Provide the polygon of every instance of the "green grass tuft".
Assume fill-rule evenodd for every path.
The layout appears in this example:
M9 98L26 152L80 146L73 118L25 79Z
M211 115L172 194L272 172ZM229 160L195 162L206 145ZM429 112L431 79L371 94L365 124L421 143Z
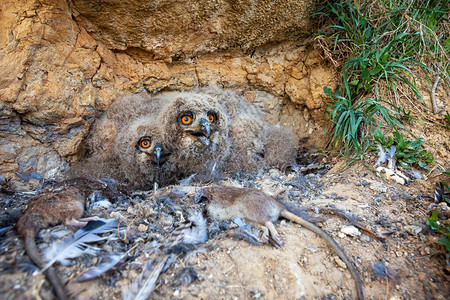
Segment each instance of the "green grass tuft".
M440 75L448 85L449 81L450 29L447 17L449 11L448 0L422 1L418 0L406 1L354 1L344 0L335 2L328 1L326 5L317 11L315 15L327 20L328 25L318 38L322 40L320 44L324 45L332 60L341 61L342 79L335 91L325 86L324 90L329 99L328 116L333 125L327 132L330 138L330 145L334 148L342 145L341 152L347 154L354 153L362 155L374 139L373 133L383 126L394 131L400 139L399 129L403 128L401 120L411 120L410 113L395 105L388 99L383 99L379 91L386 87L397 94L398 84L407 85L421 106L426 106L422 96L417 87L417 79L412 70L423 69L428 85L431 91L431 83L428 74Z

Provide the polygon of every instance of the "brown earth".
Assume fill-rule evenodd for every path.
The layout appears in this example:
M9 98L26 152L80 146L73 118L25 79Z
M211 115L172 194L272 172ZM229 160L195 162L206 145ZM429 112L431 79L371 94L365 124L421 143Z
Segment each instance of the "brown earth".
M70 163L77 159L92 124L121 93L144 91L155 93L162 90L190 89L196 86L215 85L240 91L266 111L270 120L288 125L301 137L309 136L315 141L324 123L324 101L323 86L335 87L335 72L303 36L309 30L307 18L309 2L287 0L279 1L276 9L268 9L268 4L259 1L220 1L214 5L208 1L195 1L199 4L185 10L191 1L177 1L178 5L169 5L171 1L113 1L105 2L52 0L43 2L5 0L0 5L0 67L2 74L0 82L0 173L7 179L16 179L16 172L26 173L34 171L46 178L57 178L68 169ZM167 30L167 43L162 46L159 42L162 30ZM191 20L192 24L180 31L177 25ZM143 34L150 39L144 43L140 43ZM151 26L157 18L160 28ZM254 15L247 9L254 5ZM180 11L186 19L180 20ZM162 15L168 22L160 21ZM221 11L215 8L221 3Z
M365 294L368 299L446 299L450 291L449 280L450 273L446 262L445 249L436 241L441 236L425 225L430 206L433 202L431 181L416 180L406 186L382 179L365 167L357 165L343 172L337 164L329 172L321 157L315 167L302 167L300 173L289 171L285 174L274 169L260 176L229 179L222 184L238 186L242 185L259 187L271 195L285 189L289 198L288 204L298 206L315 221L341 245L356 266L363 280ZM151 299L355 299L354 281L343 263L319 237L298 225L283 220L275 224L285 244L279 250L268 245L258 246L242 240L235 240L227 236L227 231L211 236L207 243L179 258L169 270L160 276ZM167 241L171 233L189 214L192 205L193 186L174 186L167 189L176 191L169 198L161 197L168 193L135 192L129 200L123 199L108 209L93 209L87 214L119 219L128 228L120 240L96 245L103 248L103 255L80 257L68 266L57 265L57 270L68 282L67 287L77 299L106 299L119 298L123 289L128 288L142 270L143 264L154 256L158 246ZM31 265L24 253L23 244L11 230L1 238L1 262L4 267L0 275L2 284L0 290L3 299L19 299L51 298L51 293L43 275L32 276L24 270ZM119 269L99 279L82 283L74 282L81 273L99 262L100 257L128 250L133 247L134 258ZM328 204L360 219L360 223L381 238L379 239L364 231L357 230L354 236L343 232L344 228L351 225L348 221L322 212ZM51 242L71 232L66 226L61 225L41 232L39 242L42 250ZM450 216L450 210L444 202L438 206L443 223Z
M148 26L141 33L133 30L141 20L128 12L138 11L140 1L125 2L133 9L123 12L122 1L104 1L103 8L109 11L117 4L121 13L93 14L103 5L92 1L6 1L0 3L0 177L11 180L12 195L1 193L2 221L25 207L30 197L24 190L35 189L41 183L34 179L24 182L15 174L35 171L47 179L58 178L78 156L93 122L103 113L119 94L126 92L188 89L196 86L215 85L240 91L252 102L262 108L270 122L280 122L293 128L307 149L321 147L326 144L323 134L325 119L323 86L335 87L338 72L302 34L308 30L303 13L287 16L282 10L273 15L263 15L264 4L255 5L255 16L227 33L222 24L236 23L239 14L233 13L215 18L206 3L201 15L187 14L179 22L185 24L198 17L180 33L176 31L178 23L160 24L159 30L167 30L171 38L158 44L162 34ZM293 171L283 174L275 170L253 178L229 180L225 184L257 186L272 194L284 189L291 195L291 200L311 214L325 219L318 223L345 249L363 278L366 295L373 299L446 299L450 293L448 255L437 241L440 236L425 225L430 209L435 182L445 179L439 171L450 169L450 130L444 117L445 111L450 111L450 97L447 85L441 81L436 92L439 114L432 113L428 85L418 80L424 96L424 105L409 96L409 91L385 96L423 122L411 122L407 128L418 137L424 138L424 145L436 158L429 171L421 173L425 177L403 186L376 176L373 171L359 165L343 170L346 160L326 158L327 162L333 161L335 167L326 174L308 171L305 179ZM314 234L290 222L282 221L276 225L286 245L281 249L234 240L221 233L180 259L161 277L152 298L257 299L339 299L355 297L353 280L338 257ZM177 204L175 212L155 204L156 194L136 192L131 199L117 203L110 209L90 210L89 214L118 218L129 226L130 239L102 245L106 252L124 251L136 245L135 258L113 274L94 281L78 284L73 280L84 270L98 262L98 257L82 257L69 266L56 267L78 299L112 299L121 297L121 290L136 278L144 262L153 256L155 247L169 238L170 233L188 216L189 196L174 200ZM31 276L27 270L33 270L17 235L11 230L0 235L0 299L51 299L51 291L43 275ZM348 222L332 215L316 214L317 208L331 204L359 217L373 232L386 237L380 241L364 233L354 238L340 231ZM43 248L72 229L62 225L41 232L38 242ZM246 11L253 2L220 1L230 10ZM305 2L283 1L280 9L304 10ZM448 222L449 208L444 204L439 204L441 222ZM271 31L260 24L279 19L283 20ZM302 152L300 165L311 163L306 152ZM154 15L138 14L153 25ZM199 277L186 287L181 283L193 277ZM376 158L374 152L366 160L373 164ZM375 273L373 266L390 271ZM152 38L141 43L144 33ZM196 29L203 34L199 40L195 35ZM168 12L161 7L154 13Z

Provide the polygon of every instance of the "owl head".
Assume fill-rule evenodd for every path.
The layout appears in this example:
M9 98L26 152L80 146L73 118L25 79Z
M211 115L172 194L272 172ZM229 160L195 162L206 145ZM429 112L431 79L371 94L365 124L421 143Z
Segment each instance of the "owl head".
M194 92L177 92L165 97L171 101L162 111L160 115L160 123L164 129L164 138L174 150L173 155L170 159L177 164L186 175L206 170L212 162L222 163L229 153L230 144L228 136L228 117L220 103L212 97L205 94ZM204 164L208 162L208 167Z
M125 175L127 181L138 187L151 187L154 181L160 184L167 184L171 182L175 172L169 160L171 154L170 149L170 144L166 143L164 137L160 128L157 124L157 118L152 114L147 114L141 116L125 125L117 136L114 151L115 155L120 163L121 172Z

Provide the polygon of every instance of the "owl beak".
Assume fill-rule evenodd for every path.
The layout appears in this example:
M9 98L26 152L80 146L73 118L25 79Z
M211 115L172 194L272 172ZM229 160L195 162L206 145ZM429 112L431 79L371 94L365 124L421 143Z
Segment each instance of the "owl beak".
M162 152L163 148L161 144L159 143L158 142L155 146L155 159L156 161L158 166L159 166L162 158Z
M210 145L210 141L211 129L210 122L203 118L201 118L197 128L199 129L196 131L187 131L186 133L192 138L202 144L206 146Z
M200 141L206 145L209 145L210 141L209 138L210 140L211 131L210 122L204 118L201 118L200 122L200 126L201 126L200 132L204 134L205 138L200 140Z

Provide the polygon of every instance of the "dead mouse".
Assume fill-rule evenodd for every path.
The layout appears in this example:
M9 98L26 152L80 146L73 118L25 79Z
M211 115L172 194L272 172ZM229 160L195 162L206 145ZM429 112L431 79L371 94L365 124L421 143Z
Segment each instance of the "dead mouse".
M362 283L358 272L343 250L334 239L317 226L290 212L285 205L260 190L253 188L245 188L218 186L212 186L201 189L196 196L196 200L203 198L207 199L206 209L209 217L215 220L230 220L236 218L240 218L260 228L263 232L262 238L264 242L268 242L270 237L277 245L282 246L282 242L280 237L273 224L281 217L285 218L299 224L315 233L325 240L328 245L334 250L346 265L351 273L355 281L358 297L360 300L364 299Z
M67 222L67 221L81 218L84 212L86 199L89 195L96 191L100 191L108 198L121 193L110 182L97 180L89 178L76 178L63 181L52 186L38 195L31 199L27 208L16 224L16 228L20 236L23 237L26 252L32 261L40 268L45 265L36 246L35 238L39 230L43 229L49 226ZM44 272L53 287L56 295L60 299L68 299L64 290L63 285L54 268L50 267Z

